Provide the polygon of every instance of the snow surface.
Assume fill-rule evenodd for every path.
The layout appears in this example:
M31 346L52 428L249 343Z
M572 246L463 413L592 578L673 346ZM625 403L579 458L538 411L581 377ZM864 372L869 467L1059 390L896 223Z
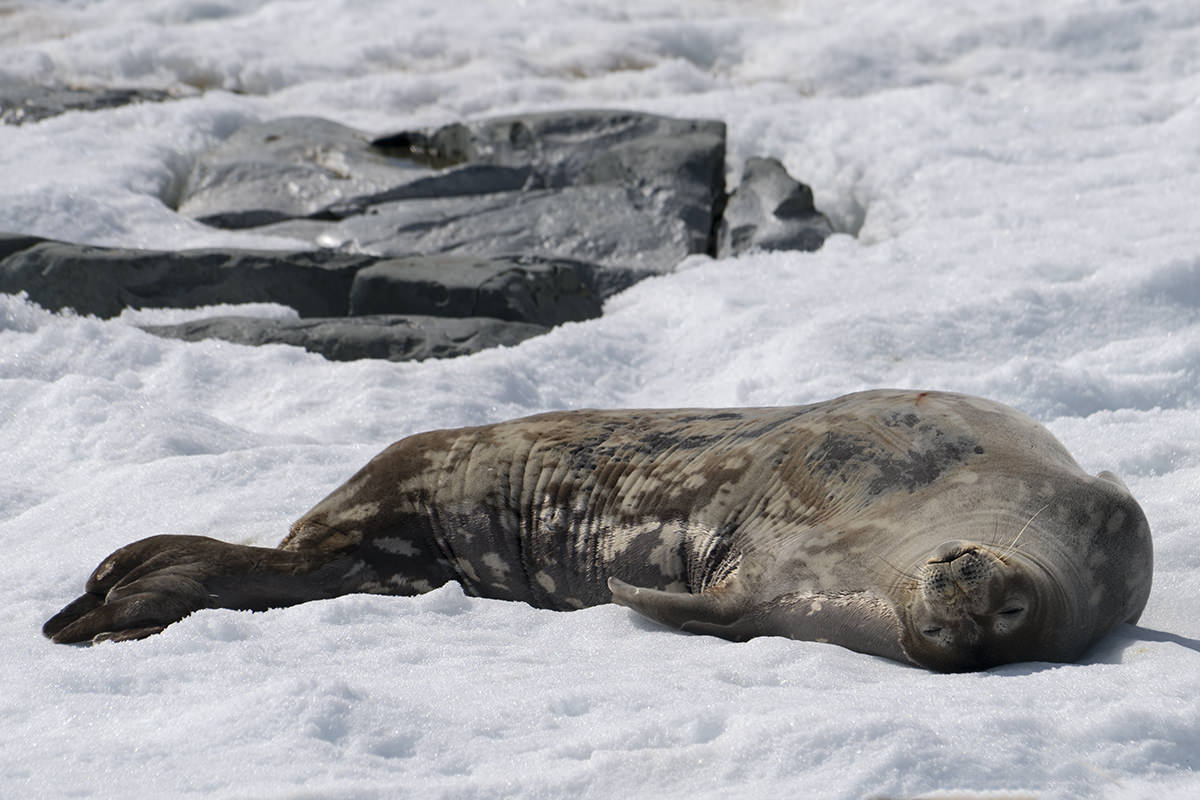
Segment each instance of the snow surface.
M0 128L0 229L105 245L179 248L212 245L290 246L287 241L202 227L169 208L192 156L248 122L308 113L379 132L491 114L602 105L727 121L732 181L749 155L779 156L842 230L817 253L754 254L724 262L699 258L610 300L603 319L568 325L518 346L451 361L332 363L292 347L170 342L139 332L132 322L182 319L198 312L137 312L109 321L46 312L19 298L0 295L0 587L0 631L0 795L5 797L124 796L295 797L1197 797L1200 784L1200 546L1200 308L1200 7L1193 0L904 2L387 2L376 0L80 0L0 5L0 80L189 89L187 98ZM271 546L296 518L389 442L421 429L487 422L553 408L806 403L877 385L961 390L1005 401L1042 419L1089 471L1116 470L1143 504L1156 537L1156 585L1139 627L1123 626L1077 665L1017 664L973 675L938 675L830 646L768 638L740 644L664 631L613 605L567 614L465 596L453 585L415 599L351 596L262 614L204 611L144 642L69 649L42 639L39 624L79 592L88 573L112 548L157 532L194 533Z

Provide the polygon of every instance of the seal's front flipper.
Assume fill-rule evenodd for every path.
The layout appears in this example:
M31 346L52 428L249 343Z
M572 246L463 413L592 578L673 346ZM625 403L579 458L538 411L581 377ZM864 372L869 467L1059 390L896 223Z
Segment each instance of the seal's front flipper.
M889 604L875 596L864 592L828 593L795 593L780 596L763 603L748 606L737 594L711 590L700 594L676 593L634 587L615 579L609 579L614 602L631 608L656 621L687 632L717 636L734 641L744 641L759 636L780 636L800 640L834 643L858 652L882 656L905 663L914 663L905 652L901 643L903 630L899 617Z
M201 608L229 608L247 610L263 610L337 595L353 590L345 581L352 565L348 556L328 557L232 544L203 536L152 536L119 549L101 562L86 584L85 593L46 622L42 632L58 644L145 638Z
M707 634L740 641L762 635L772 635L801 640L833 643L855 651L884 657L905 663L914 663L902 646L903 625L890 604L867 592L846 592L842 593L796 593L781 596L752 608L748 613L729 623L696 620L681 626L685 631Z
M699 620L722 622L731 622L737 619L746 608L738 595L717 589L697 594L682 592L671 592L633 586L618 579L609 577L608 583L614 603L628 607L651 619L677 629L692 621Z

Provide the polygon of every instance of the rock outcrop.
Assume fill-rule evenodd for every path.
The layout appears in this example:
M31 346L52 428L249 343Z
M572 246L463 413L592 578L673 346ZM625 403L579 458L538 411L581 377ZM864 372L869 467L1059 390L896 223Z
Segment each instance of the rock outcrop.
M773 159L750 159L741 184L727 199L724 186L725 125L717 121L675 119L624 111L586 111L506 117L377 137L319 118L286 118L246 127L196 160L179 199L178 211L212 226L286 235L314 243L299 253L228 249L149 251L67 244L19 234L0 234L0 292L21 293L48 309L111 317L128 308L188 308L219 304L279 303L297 310L299 321L224 317L146 328L151 333L185 339L218 338L245 344L294 344L334 359L448 357L521 341L557 325L599 316L604 299L648 275L667 272L689 254L728 256L754 249L817 249L832 229L813 205L811 192Z

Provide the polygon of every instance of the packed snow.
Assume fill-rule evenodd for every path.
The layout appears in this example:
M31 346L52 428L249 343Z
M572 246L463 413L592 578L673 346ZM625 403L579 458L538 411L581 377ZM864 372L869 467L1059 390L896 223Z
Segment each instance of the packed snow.
M688 797L1197 797L1200 784L1200 546L1200 326L1200 7L1191 0L806 3L637 0L477 2L354 0L66 0L0 4L0 82L168 88L183 98L0 127L0 230L117 247L296 246L288 240L207 228L170 209L191 158L246 123L304 113L381 133L495 114L584 107L620 107L727 122L731 186L748 156L775 156L806 183L840 232L816 253L758 253L719 262L698 256L609 300L602 319L566 325L519 345L450 361L333 363L293 347L159 340L135 325L209 315L213 310L131 311L112 321L47 312L19 297L0 295L0 631L0 795L307 798ZM78 593L98 560L130 540L170 531L273 546L296 518L391 441L420 430L493 421L556 408L798 404L879 386L958 390L1004 401L1042 420L1090 472L1117 471L1143 506L1156 539L1155 587L1139 626L1122 626L1077 664L1016 664L977 674L941 675L822 644L764 638L741 644L667 631L613 605L564 614L465 596L455 584L413 599L355 595L263 613L203 611L143 642L64 648L42 638L39 625Z

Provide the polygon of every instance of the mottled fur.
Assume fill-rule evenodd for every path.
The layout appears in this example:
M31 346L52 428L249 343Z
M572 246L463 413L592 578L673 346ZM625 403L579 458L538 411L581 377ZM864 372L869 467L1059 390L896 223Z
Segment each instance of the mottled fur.
M153 537L116 552L95 571L86 594L46 624L46 633L59 641L136 637L152 633L198 607L264 608L355 591L413 595L455 579L471 594L566 610L617 600L669 625L739 639L767 633L827 641L937 669L970 669L1024 659L1071 660L1119 622L1136 619L1149 594L1151 541L1142 511L1114 475L1087 476L1046 429L1011 409L979 398L943 393L874 390L803 407L556 412L492 425L419 434L393 444L300 519L277 549L247 548L198 537Z

